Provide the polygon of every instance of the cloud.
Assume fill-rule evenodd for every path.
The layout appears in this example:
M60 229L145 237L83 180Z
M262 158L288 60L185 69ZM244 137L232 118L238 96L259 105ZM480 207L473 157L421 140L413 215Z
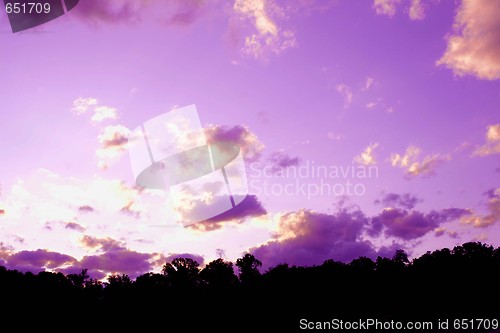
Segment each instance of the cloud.
M341 94L343 96L344 100L344 107L348 107L351 104L353 99L353 95L352 91L348 85L344 84L337 84L335 88L336 88L337 92Z
M79 224L75 222L69 222L65 224L65 228L67 229L74 230L80 232L84 232L85 230L86 229Z
M87 112L89 108L94 107L98 104L98 103L97 99L93 98L84 98L80 97L73 102L73 107L71 111L78 115L79 115L83 114Z
M278 229L271 240L261 245L251 249L251 253L261 260L265 266L275 266L284 262L294 265L312 265L319 264L328 259L333 259L348 262L360 256L376 257L377 253L370 242L360 239L364 227L368 222L367 218L359 211L351 212L342 211L332 215L320 213L305 209L284 214L279 218Z
M106 274L116 274L114 273L126 274L133 278L152 270L153 266L152 261L156 254L141 253L123 248L117 248L108 251L102 254L86 256L85 255L76 267L86 268L92 271L97 271Z
M70 111L78 115L82 115L90 111L94 112L91 118L91 121L97 123L102 122L109 119L117 119L118 115L116 110L118 109L107 106L98 106L99 102L96 98L86 98L78 97L73 103L73 107Z
M380 200L376 200L375 203L382 203L385 207L390 208L399 207L407 209L413 209L417 203L423 201L413 195L409 193L398 194L396 193L388 193Z
M94 24L138 24L152 18L154 22L170 25L188 25L194 22L205 13L209 1L201 0L167 0L159 1L137 0L111 0L107 1L95 0L86 0L80 2L73 12L75 17L82 19L85 23Z
M390 17L394 16L396 13L396 9L399 4L402 0L374 0L373 7L377 15L386 15Z
M362 90L366 91L370 89L375 83L375 79L372 77L366 77L364 85L362 89Z
M408 211L403 209L391 208L386 208L377 216L373 218L371 222L373 229L370 233L373 237L377 232L384 230L385 235L397 237L406 240L410 240L419 238L436 229L443 223L455 220L470 214L470 211L466 209L454 208L443 209L439 211L431 211L425 214L418 211Z
M421 20L425 18L425 9L424 5L421 0L412 0L411 3L409 10L409 16L411 20Z
M447 228L441 227L439 227L434 230L434 233L436 237L440 237L447 233L449 237L453 238L457 238L458 237L458 233L456 231L452 231L445 229Z
M367 147L365 149L362 153L354 158L354 161L359 164L362 165L368 166L377 164L376 158L374 154L375 149L379 146L379 143L375 143L371 144Z
M343 138L342 135L338 134L334 134L333 132L328 132L327 134L327 138L330 140L339 141Z
M236 206L231 209L209 219L202 222L192 224L187 227L195 230L204 231L211 231L219 229L223 227L224 222L233 222L240 223L247 218L252 217L256 217L261 216L267 214L266 210L258 199L255 195L247 195L245 199Z
M118 115L117 114L117 109L115 108L104 106L95 107L94 114L91 118L92 121L97 122L101 122L107 119L116 119Z
M171 262L177 258L188 258L193 260L197 262L201 266L203 266L204 262L204 258L201 256L196 254L186 253L172 253L174 254L170 254L164 258L164 262L162 263Z
M244 157L248 161L254 161L258 160L264 147L255 134L251 132L247 126L243 125L239 125L231 127L225 126L211 125L204 129L208 144L221 143L231 143L240 146Z
M473 215L463 217L461 221L464 224L470 225L481 228L489 226L495 223L500 221L500 188L496 188L491 190L486 193L488 200L486 205L488 213L486 215L472 214Z
M292 48L297 46L296 38L294 32L288 29L284 29L278 25L273 17L284 17L284 9L272 0L235 0L233 10L236 16L240 20L251 24L253 32L246 36L245 35L244 46L242 50L244 54L257 58L265 58L270 54L278 54L287 49Z
M86 213L94 212L95 210L92 206L86 205L82 205L84 206L80 206L78 209L79 212Z
M448 44L444 55L437 61L437 65L442 65L452 70L454 74L459 76L468 75L472 75L480 79L493 80L500 78L500 14L500 2L487 0L462 0L461 4L455 17L454 26L454 33L447 37Z
M22 251L12 254L6 258L6 266L10 269L16 269L22 271L29 271L34 272L43 271L46 269L54 269L66 265L70 265L75 263L76 259L71 256L43 249L39 249L35 251Z
M406 178L410 178L419 176L426 178L435 175L435 170L446 161L452 158L448 155L443 155L435 154L426 156L419 160L419 156L421 153L421 149L411 144L402 155L396 153L391 155L390 160L392 166L406 169L405 176Z
M286 168L292 166L296 166L298 165L300 161L298 157L291 157L285 153L281 151L276 151L278 152L274 152L269 156L269 160L272 164L272 167L273 171L277 171L277 172L281 171Z
M500 154L500 124L494 124L487 127L487 131L485 136L486 138L486 143L478 148L473 152L472 156L481 156L481 157L494 154Z
M122 125L111 125L104 128L98 137L98 141L101 147L95 152L99 159L98 163L99 167L105 169L108 165L111 160L118 157L127 150L128 138L130 134L130 130Z
M118 249L123 249L124 247L124 243L120 242L108 237L104 238L98 238L91 236L85 235L81 240L82 243L86 248L102 250L103 251L108 251Z

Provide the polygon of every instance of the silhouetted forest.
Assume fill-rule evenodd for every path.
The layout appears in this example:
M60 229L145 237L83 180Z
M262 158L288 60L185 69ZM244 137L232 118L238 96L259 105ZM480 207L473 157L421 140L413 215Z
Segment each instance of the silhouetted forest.
M346 264L329 259L319 266L305 267L280 265L260 273L261 262L251 254L246 254L234 263L220 259L214 260L201 269L196 261L189 258L178 258L164 265L161 273L146 273L133 280L127 275L111 275L105 283L89 278L85 269L78 274L65 275L51 272L25 273L0 267L0 292L3 305L20 306L25 312L27 308L37 309L52 306L88 316L104 316L112 310L120 310L122 317L116 319L122 323L141 313L154 322L162 319L152 314L157 313L190 327L215 327L225 330L232 327L234 332L246 331L251 328L272 328L281 331L299 331L299 319L326 321L334 318L351 319L370 318L402 320L436 320L442 318L500 318L500 249L485 244L472 242L450 249L442 249L427 253L410 261L404 251L398 249L392 258L379 257L374 261L363 256ZM472 330L479 333L488 330Z

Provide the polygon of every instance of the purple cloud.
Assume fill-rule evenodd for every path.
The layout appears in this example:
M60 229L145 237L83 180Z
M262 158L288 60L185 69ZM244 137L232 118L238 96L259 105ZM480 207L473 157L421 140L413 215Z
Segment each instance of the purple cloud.
M266 210L258 199L255 195L248 195L243 201L233 208L223 213L202 222L192 224L188 226L190 228L203 231L210 231L222 228L224 222L231 221L242 222L245 218L259 216L267 214Z
M78 267L88 268L91 271L96 271L104 273L119 273L126 274L133 278L146 272L152 270L153 266L150 260L156 254L141 253L122 248L111 250L102 254L83 257L81 261L78 263Z
M283 152L279 151L273 153L269 156L269 160L272 164L272 167L273 171L279 171L291 166L295 166L299 164L300 161L298 157L291 157Z
M194 254L186 253L177 253L175 254L171 254L164 258L163 263L164 265L166 262L170 262L177 258L188 258L193 260L199 263L202 267L204 263L204 259L202 256Z
M65 224L65 228L68 229L77 231L82 232L86 231L84 230L86 229L79 224L75 222L69 222Z
M76 259L68 255L49 251L43 249L39 249L35 251L21 251L11 255L6 258L6 266L10 269L16 269L22 271L29 271L36 272L46 270L44 268L53 269L63 265L72 264L76 263Z
M376 200L375 203L380 203L386 207L398 207L408 209L413 209L417 203L423 201L418 198L410 193L396 194L398 193L388 193L380 200Z
M395 208L393 209L386 209L380 214L372 219L371 224L371 229L368 233L372 236L376 236L384 229L386 236L392 236L407 240L418 238L439 227L443 223L451 221L470 214L470 210L455 208L444 209L439 211L432 211L426 214L418 211L410 211Z
M88 205L82 205L84 206L80 206L78 209L79 212L86 213L94 212L95 210L94 208Z
M73 14L88 23L98 24L100 23L115 24L122 23L129 24L138 23L152 17L154 21L170 25L188 25L193 23L206 12L207 4L205 1L193 0L172 0L159 2L143 0L112 0L108 1L92 0L80 1Z
M350 212L342 211L332 215L306 210L284 214L280 219L278 232L274 235L274 239L260 246L251 249L251 253L261 260L265 267L275 266L285 262L290 264L307 266L319 264L328 259L333 259L348 262L361 256L375 258L377 254L369 241L359 239L368 220L361 211Z

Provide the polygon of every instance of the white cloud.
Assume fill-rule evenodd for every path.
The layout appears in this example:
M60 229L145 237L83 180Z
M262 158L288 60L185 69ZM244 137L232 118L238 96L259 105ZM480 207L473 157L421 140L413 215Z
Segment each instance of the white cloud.
M466 74L476 76L477 78L491 80L500 79L500 35L499 31L500 21L500 1L482 0L462 0L461 4L455 17L454 28L454 33L447 38L448 42L447 48L442 58L437 61L437 65L443 65L453 70L455 75L462 76Z
M421 20L425 18L425 9L423 4L421 0L412 0L411 3L409 11L409 16L411 20Z
M98 106L99 102L96 98L83 98L81 97L76 99L73 103L73 107L71 110L74 114L81 115L87 113L90 111L94 112L91 118L91 121L96 122L101 122L108 119L115 119L118 117L117 110L118 109L107 106Z
M99 159L98 166L103 169L106 169L110 161L111 160L119 156L126 151L128 142L128 138L130 134L130 130L122 125L114 125L105 127L99 135L98 140L100 148L95 152Z
M488 213L484 215L474 214L467 216L462 217L461 222L465 224L480 228L489 226L495 223L500 221L500 188L496 188L489 193L489 198L487 204L486 203Z
M90 107L94 107L98 104L98 100L94 98L83 98L81 97L76 99L73 103L73 107L71 111L78 115L86 113Z
M405 176L408 178L420 176L427 177L434 175L437 168L446 161L452 158L448 155L440 155L438 154L428 155L421 159L419 159L422 150L418 147L411 145L406 149L405 153L401 155L396 153L391 155L390 160L392 166L406 169Z
M396 13L396 9L397 5L402 1L400 0L374 0L373 7L378 15L386 15L391 17L395 15Z
M374 154L375 149L379 146L379 143L374 143L372 144L371 144L367 147L365 149L362 153L354 158L355 162L359 164L367 166L370 165L374 165L378 163Z
M486 139L486 143L478 148L473 152L472 156L485 156L495 154L500 154L500 124L494 124L487 127Z
M283 9L270 0L236 0L233 7L234 12L243 20L251 22L254 32L246 36L243 49L243 53L257 58L265 57L269 53L279 54L286 49L296 47L297 43L295 35L293 31L279 27L270 15L277 14L274 16L283 16Z
M115 108L104 106L95 107L94 114L91 118L92 121L97 122L101 122L107 119L116 119L117 117L117 112L116 108Z

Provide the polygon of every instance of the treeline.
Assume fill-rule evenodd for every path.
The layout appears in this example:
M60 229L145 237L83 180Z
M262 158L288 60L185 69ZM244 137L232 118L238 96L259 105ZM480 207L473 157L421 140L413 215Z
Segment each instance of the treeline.
M374 262L371 258L361 257L349 263L327 260L321 265L306 267L279 265L261 273L261 262L251 254L246 254L234 263L220 259L214 260L201 269L196 261L189 258L178 258L166 263L160 273L146 273L133 280L126 274L110 275L105 283L90 278L85 269L78 274L43 272L37 274L21 272L0 267L0 292L4 301L21 302L40 305L49 300L58 304L79 305L89 308L124 306L140 311L146 309L160 309L180 318L187 315L207 321L220 317L243 318L254 315L271 323L296 330L300 319L319 320L372 318L405 320L417 320L447 318L500 318L500 249L485 244L472 242L450 249L443 249L427 253L410 261L404 251L398 250L392 258L378 257Z

